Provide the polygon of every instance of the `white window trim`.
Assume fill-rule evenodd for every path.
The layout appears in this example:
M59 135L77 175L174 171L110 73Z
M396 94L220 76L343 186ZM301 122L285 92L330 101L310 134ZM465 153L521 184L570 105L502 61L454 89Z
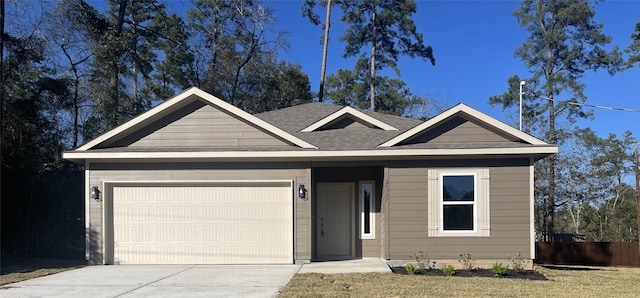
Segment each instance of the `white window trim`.
M376 204L375 185L375 181L359 181L358 186L358 190L360 214L360 239L375 239L375 208ZM364 197L363 186L366 185L371 185L371 190L369 206L369 225L370 229L369 233L365 233L364 226L365 228L365 220Z
M453 168L451 169L428 169L428 237L490 237L490 184L489 168ZM475 179L474 192L475 197L474 204L474 231L445 231L443 228L443 222L442 211L443 207L442 190L442 177L451 175L474 175ZM447 205L462 204L469 204L469 202L448 202Z

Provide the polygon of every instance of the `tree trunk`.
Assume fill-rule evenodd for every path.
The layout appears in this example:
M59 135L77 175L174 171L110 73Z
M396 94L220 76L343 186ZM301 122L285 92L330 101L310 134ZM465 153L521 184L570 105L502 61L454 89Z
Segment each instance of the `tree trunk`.
M327 0L326 14L325 25L325 30L323 48L323 53L321 71L320 83L318 96L319 102L323 102L324 88L324 84L326 69L326 65L328 49L328 45L330 28L330 21L331 7L331 0Z
M5 0L0 0L0 145L2 144L3 136L3 128L4 98L5 85L4 72L4 37L5 13ZM0 162L2 159L2 154L0 149Z
M635 158L634 164L635 166L635 170L634 168L635 176L636 197L637 209L637 232L636 232L639 245L639 251L640 249L640 166L639 153L639 149L638 147L640 143L636 143L635 152L634 150Z
M376 74L375 67L376 42L376 23L375 25L376 12L375 3L372 12L372 42L370 62L370 71L371 75L370 88L370 108L371 112L375 112L375 79Z
M74 87L72 100L73 104L73 141L72 148L76 148L79 142L79 119L80 101L79 94L80 76L77 65L81 64L89 58L89 55L83 59L79 60L78 62L74 62L71 55L63 45L62 50L65 56L68 60L71 67L71 70L74 76L73 89Z
M259 43L259 39L258 41L255 37L252 42L252 45L250 50L245 58L242 62L237 68L234 76L234 80L230 101L231 104L241 108L242 102L237 97L237 92L239 85L240 79L240 75L242 70L250 61L258 49Z
M555 170L557 159L555 155L551 155L549 158L549 192L547 200L546 209L546 219L545 221L546 225L545 229L547 234L547 241L553 241L554 228L555 202ZM553 94L551 93L549 97L549 142L553 145L557 144L556 134L555 127L555 104L553 100Z
M111 76L111 106L108 128L112 129L119 125L119 117L118 113L119 107L119 83L120 67L118 59L120 55L116 55L115 60L117 61L112 61ZM116 35L118 41L123 29L124 19L126 11L128 0L121 0L120 3L117 22L116 27L117 28ZM118 53L121 53L121 50L118 50Z
M133 88L133 95L134 107L133 112L135 116L141 111L138 111L139 104L138 91L138 78L137 55L137 27L136 22L134 17L132 21L133 36L132 37L134 42L132 46L132 50L133 52L131 62L132 60L132 70L133 82L132 80Z
M79 79L77 73L76 75L74 84L73 107L73 143L72 148L76 148L78 144L79 140L79 107L80 109L79 100Z

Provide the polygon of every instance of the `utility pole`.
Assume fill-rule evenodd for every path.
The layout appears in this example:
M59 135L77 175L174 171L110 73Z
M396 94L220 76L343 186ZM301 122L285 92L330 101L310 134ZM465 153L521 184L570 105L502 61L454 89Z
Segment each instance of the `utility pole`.
M523 121L522 122L523 104L523 87L526 83L524 80L520 82L519 97L519 130L522 131Z
M637 221L638 227L637 232L639 247L639 254L640 252L640 170L639 151L639 147L640 143L636 143L635 149L634 153L635 153L634 167L635 177L636 201L637 199Z

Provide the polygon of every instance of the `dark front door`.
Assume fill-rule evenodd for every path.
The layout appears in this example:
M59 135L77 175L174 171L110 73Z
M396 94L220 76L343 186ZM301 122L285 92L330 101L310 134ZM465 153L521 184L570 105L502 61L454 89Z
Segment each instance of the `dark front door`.
M329 260L349 259L352 258L354 227L353 221L354 199L354 187L353 183L318 183L317 188L316 232L317 254L318 259Z

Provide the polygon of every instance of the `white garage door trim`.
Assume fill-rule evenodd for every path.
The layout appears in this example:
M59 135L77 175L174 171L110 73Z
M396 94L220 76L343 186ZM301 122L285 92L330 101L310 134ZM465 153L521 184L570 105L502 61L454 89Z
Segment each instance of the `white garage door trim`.
M123 187L156 187L165 186L181 188L182 187L211 187L222 186L247 187L255 186L278 187L282 187L280 193L286 192L287 197L281 196L283 199L280 203L286 203L287 209L285 213L287 223L286 242L279 243L287 246L286 257L280 255L277 262L271 260L251 259L239 260L236 258L232 261L227 260L219 261L221 260L197 262L203 264L227 264L250 263L293 263L294 231L294 199L293 186L294 182L290 180L243 180L239 181L235 180L231 181L227 180L205 181L174 181L106 181L102 183L104 191L103 214L103 255L105 264L114 264L116 251L114 237L114 202L113 198L114 192L114 188ZM165 261L157 263L179 263L182 261Z

